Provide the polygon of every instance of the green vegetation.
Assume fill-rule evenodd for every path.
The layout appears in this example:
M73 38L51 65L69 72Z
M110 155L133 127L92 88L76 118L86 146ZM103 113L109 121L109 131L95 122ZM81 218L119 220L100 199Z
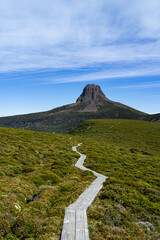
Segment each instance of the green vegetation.
M144 120L152 122L158 122L159 124L160 120L160 113L158 114L154 114L145 116L144 119Z
M160 239L160 189L160 124L129 120L90 120L83 123L75 129L74 134L83 137L84 144L80 149L81 152L87 155L85 166L105 175L109 177L104 184L102 191L88 210L90 237L93 240L116 239L149 239L156 240Z
M72 151L72 146L78 144L73 139L71 143L70 136L50 133L44 133L22 130L0 128L0 239L16 240L21 239L59 239L63 223L65 208L75 201L78 197L95 178L94 176L88 175L88 171L84 172L74 167L74 165L78 159L78 155Z
M0 118L0 126L3 127L17 128L24 129L28 129L37 131L50 132L67 133L72 130L81 123L85 120L90 119L112 119L116 118L121 119L142 119L150 115L148 115L135 109L129 107L120 103L114 102L108 102L105 100L101 101L93 101L81 102L67 105L53 109L49 111L44 112L13 116L9 117L4 117ZM91 108L90 107L96 110L86 110Z
M91 169L108 176L102 189L92 205L88 208L88 221L90 236L90 240L115 240L119 239L140 240L156 240L160 239L159 233L160 219L160 169L159 165L160 157L160 124L133 120L109 119L107 120L90 120L86 121L77 127L71 135L63 134L44 133L31 131L4 128L0 128L0 235L0 239L17 240L28 239L47 239L58 240L60 235L64 218L65 207L75 201L78 197L95 178L90 172L77 169L74 165L79 157L74 151L70 148L80 142L84 143L78 150L87 155L85 162L85 166Z
M50 132L67 133L71 131L81 123L86 120L93 119L128 119L143 120L155 122L160 122L160 114L155 114L151 115L132 108L121 103L112 101L106 98L104 94L99 86L94 84L87 84L82 93L77 100L76 103L65 105L48 111L36 113L6 117L0 117L0 127L14 128L35 130L36 131Z

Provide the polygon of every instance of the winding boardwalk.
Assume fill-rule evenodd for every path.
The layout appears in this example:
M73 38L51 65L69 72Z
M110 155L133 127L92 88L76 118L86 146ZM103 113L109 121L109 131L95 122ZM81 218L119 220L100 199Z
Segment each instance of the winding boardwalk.
M107 177L89 169L84 167L83 164L86 157L86 156L77 151L77 147L81 145L82 144L78 144L76 147L72 147L73 151L75 151L81 156L75 165L75 166L81 169L82 170L87 170L93 172L97 179L93 181L93 183L81 194L77 200L66 209L65 214L62 232L61 239L62 240L89 240L89 236L87 218L87 212L86 214L87 209L91 204L102 187L103 186L103 182L105 181Z

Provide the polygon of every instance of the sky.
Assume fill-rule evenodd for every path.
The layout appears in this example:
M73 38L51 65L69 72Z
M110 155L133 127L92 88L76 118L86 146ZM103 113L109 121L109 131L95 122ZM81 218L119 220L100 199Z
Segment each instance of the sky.
M147 113L156 113L160 112L160 0L87 0L83 1L73 0L0 0L0 116L5 116L49 110L59 106L75 102L85 86L92 83L100 85L105 95L113 101L117 101Z

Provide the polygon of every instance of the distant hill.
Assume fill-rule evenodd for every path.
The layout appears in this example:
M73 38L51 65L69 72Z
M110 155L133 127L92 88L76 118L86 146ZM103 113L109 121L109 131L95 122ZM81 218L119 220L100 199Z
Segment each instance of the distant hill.
M139 111L123 104L109 100L104 94L99 86L92 84L88 84L84 89L81 95L77 99L76 103L71 104L56 108L49 111L37 113L7 117L0 118L0 126L4 127L8 127L26 129L41 131L52 132L68 132L75 128L79 124L85 120L90 119L116 119L114 118L123 119L141 119L146 118L150 115Z
M160 113L157 114L147 115L144 117L144 120L152 122L160 122Z

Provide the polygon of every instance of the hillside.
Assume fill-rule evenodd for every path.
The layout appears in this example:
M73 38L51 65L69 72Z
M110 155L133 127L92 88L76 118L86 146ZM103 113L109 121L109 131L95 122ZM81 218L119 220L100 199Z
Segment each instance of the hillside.
M160 156L160 124L139 121L127 120L90 120L84 122L73 131L74 135L83 137L84 144L81 148L80 151L88 156L85 162L85 166L110 177L104 184L102 191L88 210L88 220L90 231L90 238L95 240L114 239L139 239L144 240L149 239L156 240L160 239L160 181L160 166L159 162Z
M160 122L160 114L151 114L153 115L148 115L144 117L144 120L152 122Z
M117 102L112 101L107 98L106 97L98 85L88 84L84 89L81 95L80 95L75 103L67 105L44 112L30 114L7 117L0 118L0 127L6 127L17 128L48 132L56 132L65 133L70 131L74 129L78 125L85 120L90 119L111 119L115 118L122 119L141 119L148 115L144 113L132 108Z
M71 141L70 136L57 134L35 132L31 131L0 128L0 147L1 151L0 158L0 239L16 240L25 239L37 239L41 240L52 239L50 238L59 240L64 217L65 207L74 202L85 189L95 178L92 173L81 171L74 166L79 156L72 151L72 146L77 143L76 139Z
M0 209L1 213L0 224L0 239L18 240L27 239L52 239L59 240L64 218L65 208L75 201L78 197L90 184L95 178L90 172L84 172L77 169L74 165L79 156L73 152L70 148L80 142L84 143L78 150L87 155L84 165L89 168L105 175L109 177L104 184L104 186L88 211L88 222L90 237L91 240L127 239L132 240L144 240L148 239L155 240L159 240L160 212L160 184L159 186L160 172L159 160L160 158L160 124L140 121L128 120L111 119L109 120L90 120L86 121L80 125L73 131L72 135L47 133L14 129L0 128L0 146L1 150L0 161Z

